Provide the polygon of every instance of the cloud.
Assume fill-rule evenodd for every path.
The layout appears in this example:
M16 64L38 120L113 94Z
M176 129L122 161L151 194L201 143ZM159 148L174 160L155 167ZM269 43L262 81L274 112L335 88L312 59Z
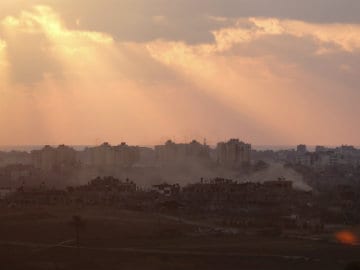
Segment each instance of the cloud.
M360 49L360 26L353 24L313 24L300 21L288 20L281 20L274 18L251 18L248 20L238 20L235 27L224 28L213 32L216 41L217 49L221 51L230 49L234 45L241 43L254 41L267 36L280 36L289 35L300 38L304 38L308 37L313 38L319 47L317 53L319 54L330 53L334 50L337 50L331 45L335 45L340 49L349 52Z
M117 40L135 42L144 42L159 38L176 41L184 41L188 43L197 43L208 42L212 39L211 31L223 28L227 24L222 20L209 20L209 17L232 19L255 17L272 17L284 20L293 20L325 24L341 23L346 24L356 24L360 22L358 14L360 4L359 0L305 0L301 1L295 0L222 0L172 0L170 4L168 0L111 0L104 1L88 0L2 0L0 6L0 17L12 14L16 14L21 10L27 10L36 5L45 5L50 6L61 14L65 24L69 27L98 32L108 33ZM158 24L153 18L160 15L167 18L167 24ZM80 18L81 24L77 24Z
M237 113L250 117L255 126L264 127L267 132L265 136L280 143L288 140L325 141L331 142L334 127L338 126L342 128L336 131L338 138L347 138L347 140L356 141L355 137L348 135L355 132L353 124L357 110L347 109L348 103L359 98L359 92L342 82L346 79L338 71L337 55L347 53L358 59L355 53L358 49L357 38L359 31L356 25L320 25L304 23L296 21L284 21L276 19L251 18L238 20L233 27L214 31L215 42L201 45L189 45L183 42L171 42L160 40L148 44L147 48L153 57L185 77L202 90L204 95L210 95L221 103L234 109ZM332 54L325 58L318 51L328 47ZM336 64L334 70L326 67L329 63ZM324 78L321 69L329 73ZM292 38L284 44L286 37ZM252 136L243 131L242 135ZM295 57L308 59L301 61ZM253 138L260 140L254 133ZM318 65L318 70L311 66Z
M8 16L1 21L1 28L7 44L7 56L11 65L11 72L13 80L19 83L36 83L42 80L47 76L60 77L64 75L64 61L78 57L83 65L87 65L86 61L91 61L96 54L96 48L99 44L105 46L113 42L112 38L104 34L95 32L70 30L66 28L58 16L51 8L43 6L36 6L30 11L22 11L18 17Z
M105 5L91 0L85 10L78 13L79 2L74 3L74 9L66 9L66 0L61 4L53 2L52 6L35 6L4 17L1 21L0 38L0 76L3 76L0 103L0 126L7 128L8 132L0 134L0 144L57 143L98 143L102 141L151 144L175 137L179 140L194 137L200 140L205 136L211 142L235 136L255 144L318 143L358 143L360 131L356 126L359 109L355 106L360 97L356 87L359 83L359 24L315 23L289 19L258 17L231 18L219 12L207 12L182 25L184 8L192 7L199 12L200 3L179 2L179 10L176 16L170 16L174 10L168 6L148 11L137 0L135 10L145 9L130 21L149 22L149 28L136 33L138 28L131 28L128 21L124 26L114 23L110 28L89 15ZM116 33L125 27L127 34L121 37ZM125 0L122 7L133 7ZM155 24L159 25L153 31L145 32L152 28ZM193 28L188 26L198 19ZM111 13L106 20L112 21Z

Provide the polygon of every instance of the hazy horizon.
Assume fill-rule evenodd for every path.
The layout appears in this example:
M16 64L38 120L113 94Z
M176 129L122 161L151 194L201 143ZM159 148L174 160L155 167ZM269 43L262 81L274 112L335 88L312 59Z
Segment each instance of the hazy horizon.
M360 0L0 0L0 239L0 269L77 269L216 270L295 269L360 270L360 236Z
M20 151L29 152L33 150L39 150L43 148L47 144L41 144L39 145L0 145L0 151L8 152L11 151ZM260 151L271 150L277 151L282 150L296 149L297 145L252 145L252 149ZM90 147L99 146L97 145L82 145L65 144L75 149L76 150L80 151L86 148L86 147ZM134 144L134 146L154 148L157 145L144 145ZM318 145L307 145L307 149L310 151L315 151L315 147ZM342 145L321 145L329 148L333 148L341 146ZM50 146L56 147L62 144L51 144ZM215 144L210 144L209 146L213 148L217 148ZM355 145L354 147L356 148L360 148L360 146ZM116 144L111 144L114 145L118 145L121 143L114 143ZM183 142L175 142L178 143L185 143Z

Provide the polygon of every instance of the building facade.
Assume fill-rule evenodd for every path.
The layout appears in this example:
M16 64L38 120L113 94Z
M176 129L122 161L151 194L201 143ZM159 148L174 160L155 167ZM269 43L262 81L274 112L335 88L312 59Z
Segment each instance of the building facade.
M188 144L177 144L169 140L163 145L155 146L155 154L157 162L160 166L165 165L174 164L196 162L194 163L202 162L206 162L210 160L210 147L205 144L201 144L195 140Z
M242 166L251 162L251 145L238 140L239 139L232 139L227 142L218 143L217 148L217 161L220 166L228 168L238 168Z
M32 165L36 168L41 170L45 172L55 171L62 172L74 169L79 166L79 162L76 150L70 147L63 145L61 145L56 148L50 146L46 146L40 150L35 150L31 152L31 157Z
M138 147L128 146L125 142L117 146L111 146L108 142L96 147L87 148L83 151L79 153L80 159L83 165L93 167L105 168L114 167L122 167L126 168L131 167L140 160L140 152Z

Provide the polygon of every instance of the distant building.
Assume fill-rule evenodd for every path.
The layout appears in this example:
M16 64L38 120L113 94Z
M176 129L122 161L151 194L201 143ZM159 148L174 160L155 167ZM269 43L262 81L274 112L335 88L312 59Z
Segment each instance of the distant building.
M75 188L78 190L89 191L116 192L136 192L137 188L136 184L128 179L125 180L127 181L122 181L113 177L102 177L104 178L97 177L89 182L88 185L82 186Z
M140 157L139 161L136 164L137 167L154 167L156 164L156 154L154 149L149 147L139 147Z
M263 183L264 187L268 188L281 189L286 190L288 191L293 189L293 182L285 179L286 178L278 178L280 179L270 181L266 181Z
M41 175L39 169L34 168L34 166L30 165L15 164L13 165L9 165L0 169L0 185L12 188L15 188L26 185L31 185L35 183L41 182Z
M152 187L152 191L161 195L163 195L167 197L172 197L170 196L178 195L180 191L180 185L178 184L172 184L162 183L164 184L153 185Z
M12 151L10 152L0 152L0 166L5 166L15 164L20 164L27 165L31 164L31 155L27 152Z
M56 148L50 146L46 146L40 150L35 150L31 152L32 163L34 167L40 169L45 172L55 171L58 172L64 172L76 168L79 164L77 157L77 152L73 148L63 145L61 145Z
M329 166L333 167L340 166L360 166L360 150L352 146L345 145L338 147L334 148L330 148L322 146L316 146L315 152L305 152L304 153L305 149L304 145L299 145L293 162L288 158L288 162L310 167L317 169L322 169Z
M218 143L217 148L217 160L219 165L228 168L236 168L240 167L245 164L251 163L251 145L238 140L239 139L232 139L227 142Z
M195 140L188 144L177 144L169 140L163 145L155 146L155 151L156 159L159 165L166 165L178 163L203 162L210 161L210 148L205 144L201 144Z
M87 148L83 151L79 153L80 159L83 165L88 166L101 168L118 167L132 167L135 163L139 161L140 157L140 151L138 147L128 146L125 142L117 146L111 146L108 142L96 147Z
M1 199L6 199L8 196L14 192L13 189L12 189L8 187L0 187L0 199L3 200Z
M266 181L262 183L248 182L242 183L228 179L216 178L209 181L201 181L200 183L190 184L186 186L182 189L182 195L185 200L192 203L194 207L202 207L206 209L228 211L232 209L236 209L250 205L267 206L277 205L281 207L287 207L291 204L296 203L304 203L303 199L308 200L310 193L294 189L292 181L289 181L283 178L273 181Z
M305 152L297 152L296 157L296 164L302 165L305 166L312 166L314 159L314 155L313 153Z
M297 146L297 152L301 154L303 154L307 153L307 146L303 144L301 144Z
M317 153L321 153L329 151L329 147L328 149L327 147L318 145L318 146L315 147L315 152Z
M328 152L319 151L312 154L313 156L312 162L311 166L315 168L316 169L322 169L327 166L330 166L331 162L331 158L332 152L326 151Z
M127 179L123 181L113 177L98 177L90 181L87 185L75 187L68 187L68 193L71 201L82 203L93 203L100 204L126 202L127 200L123 198L133 195L137 190L137 186L134 182Z

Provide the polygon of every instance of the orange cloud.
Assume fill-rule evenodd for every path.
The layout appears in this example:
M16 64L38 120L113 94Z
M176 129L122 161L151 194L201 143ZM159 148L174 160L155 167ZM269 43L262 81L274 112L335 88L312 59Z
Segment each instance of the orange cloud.
M82 67L86 67L87 65L95 62L100 59L93 59L100 57L97 53L98 49L102 49L107 46L111 46L114 42L112 37L107 34L96 32L71 30L67 29L59 16L50 8L46 6L35 6L32 11L24 11L17 17L8 16L2 22L4 30L8 35L13 35L16 33L34 34L39 33L43 34L51 44L50 48L45 48L57 57L61 61L69 62L73 65L77 63L83 63ZM81 60L83 61L74 61L74 56Z
M226 106L231 108L240 115L245 115L253 121L254 125L264 127L267 132L264 137L275 139L280 143L289 140L300 141L326 140L331 141L331 136L327 131L335 124L334 119L340 119L344 117L343 108L336 100L341 100L341 86L339 82L334 83L309 72L296 63L285 62L269 51L267 55L261 55L249 57L238 52L229 52L238 45L249 43L250 51L252 44L258 44L262 37L288 35L300 37L312 37L320 49L329 42L337 43L340 50L350 51L357 48L356 37L345 31L348 26L323 26L292 21L283 21L276 19L262 19L252 18L246 21L247 27L242 27L244 20L239 21L237 26L233 28L225 28L214 32L215 43L196 45L190 45L183 42L172 42L161 40L147 43L147 48L151 56L188 80L205 95L209 95ZM337 136L342 139L346 134L336 130ZM334 92L319 89L339 89ZM330 114L335 115L330 117L328 107L332 108ZM251 139L251 135L243 132L247 136ZM340 38L349 35L348 39ZM350 125L345 129L352 130Z
M219 55L217 51L208 48L219 45L206 45L190 46L180 42L156 41L147 45L150 54L156 59L183 76L199 89L203 95L211 96L225 106L231 108L240 115L244 115L252 120L254 125L264 127L267 131L266 137L275 138L280 142L290 137L297 137L304 134L301 130L309 121L308 112L293 104L295 99L299 104L304 103L306 98L303 91L297 91L295 82L301 74L296 67L281 63L274 57L258 58L252 58L240 55L228 57ZM243 134L251 140L251 135L243 130ZM274 67L278 70L279 75L273 72ZM284 72L288 73L286 77L280 76ZM297 127L291 125L295 120Z
M92 143L99 137L105 140L119 142L122 129L125 134L141 135L140 129L147 130L152 125L156 129L162 127L165 117L160 117L156 106L143 95L143 91L136 83L121 75L118 70L125 69L127 60L122 51L131 45L121 44L115 44L113 38L104 33L72 30L66 28L58 15L49 7L38 6L30 11L24 11L17 17L7 17L1 23L5 38L11 41L10 46L23 48L25 44L20 44L22 35L28 40L32 38L36 40L41 36L45 37L42 43L37 43L41 50L41 54L61 65L63 79L59 80L55 79L55 74L42 72L42 80L28 86L10 83L4 97L0 101L1 111L0 124L7 127L11 136L4 134L0 136L0 143L27 143L31 142L38 143L76 142L81 143L87 142ZM29 50L25 51L24 57L34 52L35 48L28 44ZM33 69L42 64L38 62L31 62L29 68ZM36 124L39 128L35 131L28 123ZM6 52L6 47L1 47L0 56ZM28 64L22 58L21 68ZM134 103L139 104L141 111L136 107ZM114 126L115 121L120 123ZM88 130L80 133L80 130ZM48 68L45 66L41 71ZM146 118L142 117L145 112Z
M242 19L237 21L236 26L221 29L213 32L217 45L217 49L221 51L229 49L234 45L241 43L253 41L265 36L272 36L289 35L302 38L305 37L312 37L318 44L320 52L324 52L324 49L328 43L330 43L338 46L340 50L351 52L360 49L360 26L356 24L319 24L293 20L282 20L274 18L251 18L247 20Z
M340 103L344 91L349 91L339 82L314 74L296 62L281 58L269 48L264 54L257 54L253 47L262 46L263 37L279 38L287 35L299 38L298 42L311 38L317 49L314 53L327 52L335 46L328 48L327 43L335 44L336 50L351 52L357 49L357 27L346 25L320 25L294 21L258 18L240 19L232 26L213 31L214 41L196 45L159 39L147 42L118 42L108 33L75 30L68 27L53 9L43 6L37 6L16 16L7 17L1 21L0 72L7 84L0 101L0 125L8 127L10 135L0 134L0 143L94 143L98 139L117 143L131 138L134 143L154 143L164 136L195 136L199 138L211 134L214 141L221 137L239 136L248 141L259 143L293 143L298 141L331 143L337 138L357 138L360 130L353 131L352 117ZM10 80L10 73L14 76L20 69L18 76L39 75L39 79L27 83ZM246 49L251 53L244 53L240 47L248 43ZM334 129L335 122L342 122L344 126ZM37 68L39 74L30 73ZM226 18L216 18L223 23ZM324 92L327 88L333 91Z

